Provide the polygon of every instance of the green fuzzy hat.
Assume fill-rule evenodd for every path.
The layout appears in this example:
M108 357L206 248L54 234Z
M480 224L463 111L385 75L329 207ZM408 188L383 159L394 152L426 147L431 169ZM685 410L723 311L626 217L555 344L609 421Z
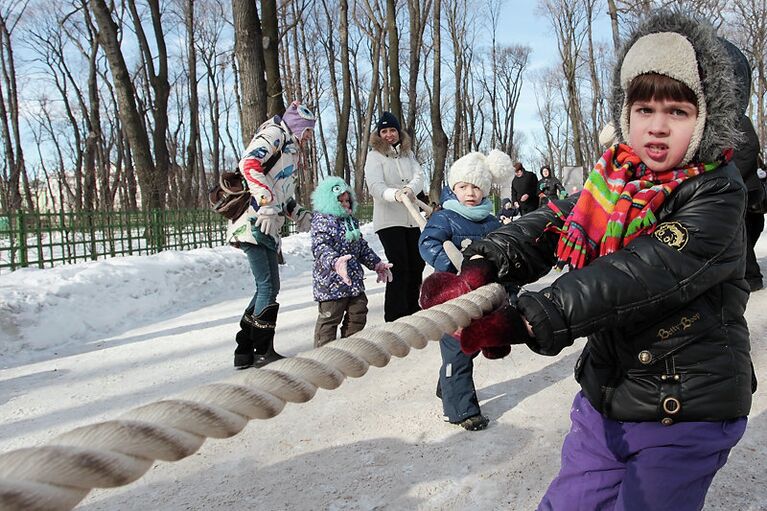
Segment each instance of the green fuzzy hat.
M321 181L313 192L311 198L314 211L319 213L326 214L346 219L346 236L347 240L352 241L360 238L361 234L358 228L351 217L357 211L357 201L354 191L342 178L334 176L329 176ZM352 212L351 214L342 207L338 199L345 192L349 192Z

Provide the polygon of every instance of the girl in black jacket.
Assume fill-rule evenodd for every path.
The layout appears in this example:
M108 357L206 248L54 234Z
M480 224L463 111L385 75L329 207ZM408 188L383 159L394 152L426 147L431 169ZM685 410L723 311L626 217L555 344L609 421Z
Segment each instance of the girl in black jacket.
M537 292L526 292L463 330L461 344L465 352L522 343L542 355L555 355L579 337L589 337L575 368L575 376L581 387L571 410L572 427L562 447L562 467L539 506L541 510L646 509L701 510L709 484L745 431L754 383L749 337L744 315L750 289L744 279L745 262L743 213L746 206L746 190L738 170L728 161L737 137L736 100L729 57L709 25L677 12L661 12L643 23L628 40L615 69L611 109L620 143L609 148L593 169L581 194L549 205L499 229L466 249L462 275L480 270L504 283L527 284L547 274L553 264L570 268L549 287ZM428 280L421 293L431 292Z

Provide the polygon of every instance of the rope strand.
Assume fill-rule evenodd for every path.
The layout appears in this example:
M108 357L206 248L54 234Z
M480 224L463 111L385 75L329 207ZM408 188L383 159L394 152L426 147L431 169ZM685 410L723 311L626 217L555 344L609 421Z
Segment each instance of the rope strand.
M302 403L311 399L319 388L330 390L338 388L346 377L359 377L365 374L370 366L385 367L393 356L405 357L411 348L422 349L431 341L463 327L499 306L505 298L505 292L500 284L490 284L451 301L383 325L367 328L352 336L290 358L282 359L260 369L241 372L224 382L206 384L187 391L177 398L158 401L132 409L117 419L79 427L56 437L48 445L20 449L0 454L0 511L59 511L72 509L94 488L118 487L137 480L153 465L154 460L177 461L195 453L207 438L228 438L240 432L251 419L270 419L279 414L287 402Z

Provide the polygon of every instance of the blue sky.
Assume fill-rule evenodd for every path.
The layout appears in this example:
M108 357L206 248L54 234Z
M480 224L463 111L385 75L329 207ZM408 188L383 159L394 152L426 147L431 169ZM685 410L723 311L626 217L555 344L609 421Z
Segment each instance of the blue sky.
M559 60L556 37L552 30L548 19L536 13L538 1L534 0L506 0L501 9L501 14L497 36L498 41L504 44L524 44L530 46L532 50L516 114L515 120L517 131L523 131L526 135L526 143L529 149L534 142L532 134L540 129L540 122L538 117L533 85L531 77L534 71L551 66ZM595 41L608 41L611 37L609 24L607 15L603 11L600 15L599 21L603 36L595 36Z

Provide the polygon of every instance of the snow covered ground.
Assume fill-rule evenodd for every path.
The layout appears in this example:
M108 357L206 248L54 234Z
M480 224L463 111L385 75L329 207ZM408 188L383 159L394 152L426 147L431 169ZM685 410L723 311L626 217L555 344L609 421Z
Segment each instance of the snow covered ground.
M475 380L484 413L492 419L488 430L473 433L441 421L441 404L434 395L440 354L436 343L348 381L334 391L320 390L308 404L289 404L279 416L265 421L252 421L237 437L207 441L195 455L175 463L157 462L141 480L122 488L93 491L79 507L88 510L200 510L279 509L291 510L454 509L533 509L558 469L560 445L569 425L569 406L577 388L571 371L583 340L555 358L538 357L521 346L503 361L475 359ZM22 270L0 277L0 452L45 443L55 435L81 425L116 417L128 409L231 376L233 341L240 315L252 294L252 282L243 253L224 247L117 259L42 270ZM713 483L705 510L767 510L767 398L761 389L756 393L747 433ZM311 295L311 255L306 234L286 238L276 345L286 356L310 349L317 309ZM767 386L767 290L753 295L746 313L752 333L754 362L762 384ZM372 273L366 281L370 302L369 325L382 323L383 288ZM379 255L384 253L369 224L362 231ZM767 233L756 248L767 273Z

